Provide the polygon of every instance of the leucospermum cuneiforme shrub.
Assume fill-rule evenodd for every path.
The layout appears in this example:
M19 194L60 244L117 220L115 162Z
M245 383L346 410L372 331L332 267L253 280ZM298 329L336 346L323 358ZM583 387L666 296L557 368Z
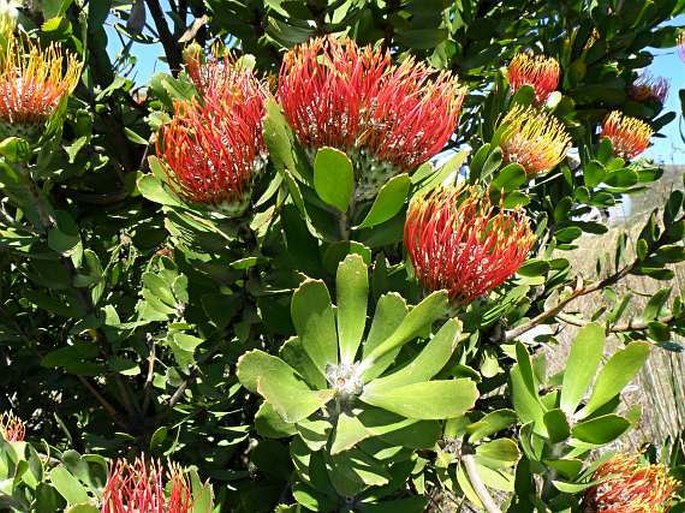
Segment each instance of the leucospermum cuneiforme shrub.
M511 163L519 163L523 168L529 177L549 171L564 159L571 145L571 139L561 122L551 114L536 108L517 105L504 117L501 123L503 130L500 139L500 146L505 161Z
M25 423L21 419L10 412L5 412L0 417L0 434L7 442L20 442L25 440Z
M62 99L73 91L79 80L82 64L74 54L65 51L55 42L43 50L36 42L23 35L10 34L5 48L0 54L0 126L4 135L24 136L29 137L36 135L40 128L54 112Z
M515 55L508 67L507 71L508 79L512 89L516 91L525 86L531 86L535 93L536 102L539 104L545 103L549 97L557 88L559 83L560 69L559 64L556 59L542 55L534 55L527 52L523 52Z
M122 459L116 460L111 466L103 494L103 501L101 513L128 513L135 512L158 513L190 513L193 507L189 479L178 467L170 464L166 466L158 461L147 461L142 456L137 458L132 462Z
M266 100L268 93L263 84L248 70L231 69L227 61L221 64L228 68L207 74L217 79L205 83L203 101L193 100L176 102L173 119L161 129L157 142L157 154L165 164L164 168L169 182L180 196L186 201L211 206L230 216L237 216L244 212L249 202L253 180L265 165L266 151L263 135L263 120ZM219 65L213 62L212 67Z
M399 65L392 64L389 52L367 46L359 48L351 39L318 38L294 48L285 55L279 77L278 96L286 117L302 145L311 152L326 145L347 152L357 163L359 179L358 196L362 199L373 197L378 187L394 174L410 171L436 154L443 148L455 130L466 91L452 74L433 70L409 57Z
M612 111L606 118L603 123L600 137L608 139L611 143L615 154L622 158L629 159L634 159L645 151L649 146L650 140L654 130L646 123L636 118L624 115L618 111Z
M669 502L679 482L669 476L668 469L662 465L652 465L641 463L638 457L619 454L613 457L599 466L593 475L593 481L600 482L586 491L584 513L666 513L669 509Z
M509 212L492 206L489 199L476 186L443 187L424 197L415 198L410 205L404 229L404 242L417 279L427 291L446 289L452 302L465 304L492 290L512 276L525 260L535 240L526 217L519 211Z

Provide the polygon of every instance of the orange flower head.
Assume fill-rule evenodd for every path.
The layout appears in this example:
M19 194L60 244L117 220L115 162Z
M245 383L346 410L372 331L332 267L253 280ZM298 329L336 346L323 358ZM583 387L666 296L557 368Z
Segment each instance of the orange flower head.
M157 154L164 162L168 180L179 195L187 201L214 206L231 217L243 213L249 202L253 178L264 167L266 160L266 149L262 133L265 104L267 92L249 71L244 70L236 73L231 72L232 82L226 82L221 91L205 96L203 104L197 101L176 102L175 114L170 123L161 129L157 142Z
M605 119L602 126L601 137L607 139L611 142L614 153L622 158L628 159L632 159L640 155L648 148L651 136L653 135L653 129L646 123L636 118L626 116L618 111L612 111Z
M440 188L427 195L414 199L410 205L404 229L404 242L417 279L425 289L430 291L446 289L452 302L459 304L466 304L494 289L514 274L525 260L535 240L527 219L520 211L507 211L493 207L488 198L475 186L460 185Z
M629 90L630 97L634 100L639 102L652 101L656 101L663 105L668 97L670 86L668 79L661 77L653 77L646 72L638 78L631 86Z
M70 94L78 83L82 67L76 56L68 52L64 52L59 45L53 43L46 49L41 49L37 43L24 36L12 36L8 38L6 51L0 59L0 122L8 135L22 135L35 133L46 120L53 114L62 98Z
M571 146L571 139L561 122L551 114L533 107L524 107L516 105L502 120L503 131L500 140L500 146L505 161L519 163L530 176L549 171L563 160Z
M20 442L25 440L25 423L11 412L5 412L0 417L0 434L7 442Z
M543 55L536 55L526 52L522 52L515 55L509 64L507 73L511 88L515 91L526 85L531 86L534 90L537 102L541 104L546 102L550 95L557 89L560 75L560 69L558 61L551 57L547 57Z
M638 456L618 455L613 457L598 467L593 476L593 481L602 481L586 491L584 502L586 512L591 513L665 513L669 510L669 502L679 483L668 475L668 469L662 465L652 465L640 463Z
M158 513L190 513L193 508L192 499L188 477L177 467L170 464L167 469L158 461L147 462L143 457L137 457L133 463L120 459L111 465L107 481L103 493L103 501L101 513L124 513L135 512ZM167 494L165 487L169 490Z
M278 92L285 116L302 144L310 151L329 146L348 152L357 163L361 181L357 191L363 197L374 196L376 187L398 172L408 172L438 153L445 145L455 130L466 91L451 74L432 70L408 57L401 65L393 65L389 52L367 46L360 49L351 39L338 40L331 36L314 39L286 53L280 73Z

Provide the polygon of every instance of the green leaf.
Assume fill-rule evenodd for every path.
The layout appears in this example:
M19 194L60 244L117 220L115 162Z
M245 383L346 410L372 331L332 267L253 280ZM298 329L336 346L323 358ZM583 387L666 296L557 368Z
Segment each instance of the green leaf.
M366 325L367 300L369 287L368 280L368 269L361 255L349 254L339 266L336 277L337 299L337 316L340 356L341 362L350 364L354 362Z
M604 166L600 161L592 160L586 164L583 168L583 177L586 187L591 188L596 186L600 184L603 180L605 176L606 172Z
M422 350L410 363L399 370L385 377L373 381L366 387L377 392L423 381L427 381L434 377L448 362L457 346L461 329L461 323L455 319L449 319L438 332L425 346Z
M65 510L65 513L99 513L100 509L95 506L91 504L77 504Z
M291 315L294 326L304 349L322 374L325 375L327 366L338 364L338 345L335 322L335 317L327 287L322 281L307 280L294 292L291 304Z
M142 196L148 200L158 204L173 206L182 206L183 204L173 195L164 188L163 184L157 176L164 176L162 169L163 164L155 157L149 157L148 161L151 169L158 168L158 171L153 175L150 174L140 175L137 182L137 187Z
M570 353L568 358L561 391L560 407L568 416L573 414L590 386L602 359L604 349L605 337L604 329L598 323L592 323L583 327L578 333L571 346Z
M510 372L511 389L513 398L513 404L521 422L525 424L530 422L534 422L534 429L537 434L546 435L546 429L544 425L544 416L545 410L536 391L531 390L524 379L520 364L516 364L512 368Z
M520 457L520 452L516 443L512 440L508 438L501 438L479 445L476 449L475 461L479 464L492 469L499 469L514 466Z
M408 308L403 298L398 293L390 293L384 295L378 300L374 317L366 340L363 346L363 352L362 359L366 360L369 354L394 333L407 315ZM375 378L391 365L400 349L398 348L380 357L364 372L364 376L367 381Z
M402 208L406 199L411 184L411 180L407 174L400 174L392 178L382 186L369 211L361 223L357 228L369 228L381 224L395 216Z
M314 165L314 186L317 193L322 200L342 212L346 212L351 202L355 183L353 164L344 152L327 146L319 149L316 155Z
M364 361L366 366L364 376L367 377L367 372L379 358L393 350L400 347L405 343L420 334L423 329L431 325L436 320L445 315L448 305L448 297L446 291L435 291L428 296L409 312L394 332L365 357Z
M613 355L598 375L592 394L587 404L579 413L579 418L585 418L608 402L622 391L625 386L629 384L642 367L650 352L649 343L633 342L624 349Z
M599 445L607 444L612 442L619 437L629 429L630 425L629 421L617 415L611 414L607 414L575 425L571 432L573 437L584 442Z
M556 409L546 412L543 419L551 443L558 443L567 439L570 434L570 428L565 413L560 409Z
M279 353L281 358L298 372L313 389L321 389L327 387L327 382L324 372L315 365L303 347L301 341L298 337L290 337L281 347Z
M491 189L498 191L502 190L506 193L513 191L527 182L527 176L525 170L519 163L510 163L499 172L491 184Z
M516 422L517 416L515 410L505 409L490 412L478 421L466 427L466 432L470 435L468 439L469 443L475 443L512 425Z
M331 400L335 393L333 390L312 391L301 378L294 369L280 359L257 349L244 354L238 361L237 368L238 380L249 390L258 393L273 405L276 412L287 422L294 423L306 418Z
M51 249L63 255L68 255L77 250L81 242L78 226L69 213L59 210L54 212L56 226L48 231L48 244Z
M333 439L333 443L330 449L330 454L335 455L355 447L358 443L372 435L365 427L357 416L343 412L338 418Z
M49 474L50 480L59 493L70 505L74 505L84 503L88 503L90 499L86 490L82 484L63 466L57 466Z
M436 381L414 383L387 390L375 390L366 388L359 398L361 401L409 418L422 419L443 419L460 416L473 407L478 396L477 390L474 382L469 379L456 379L458 380Z
M257 431L261 436L268 438L283 438L291 436L297 433L297 429L294 424L284 421L280 415L276 411L271 403L264 401L255 415L254 424Z

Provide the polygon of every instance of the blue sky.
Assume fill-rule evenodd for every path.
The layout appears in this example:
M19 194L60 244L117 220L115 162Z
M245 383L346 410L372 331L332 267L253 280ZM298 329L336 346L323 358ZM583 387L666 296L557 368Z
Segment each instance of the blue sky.
M681 61L676 49L651 49L655 57L653 63L647 69L654 76L664 76L671 82L670 92L663 112L675 111L678 117L661 131L665 138L654 138L652 146L645 155L659 163L668 164L674 163L685 164L685 144L681 138L678 126L681 118L680 114L681 109L678 91L685 88L685 63ZM145 84L154 73L160 71L168 71L166 64L157 58L163 53L160 44L146 45L135 43L132 48L132 54L136 56L137 61L132 78L139 84ZM119 21L111 16L107 23L108 43L108 51L113 59L121 50L122 46L113 25ZM668 25L685 25L685 14L672 20ZM163 0L162 5L167 5Z

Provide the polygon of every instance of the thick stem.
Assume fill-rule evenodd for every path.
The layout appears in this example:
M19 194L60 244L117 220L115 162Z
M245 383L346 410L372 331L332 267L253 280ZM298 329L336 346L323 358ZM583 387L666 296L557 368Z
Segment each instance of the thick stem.
M483 505L484 508L487 513L503 513L492 497L481 479L478 473L474 455L470 454L465 454L461 456L461 461L468 476L470 482L475 492Z
M164 12L158 0L146 0L147 5L154 20L159 36L161 42L164 49L169 67L173 75L177 76L181 68L182 62L182 52L180 46L169 29Z

